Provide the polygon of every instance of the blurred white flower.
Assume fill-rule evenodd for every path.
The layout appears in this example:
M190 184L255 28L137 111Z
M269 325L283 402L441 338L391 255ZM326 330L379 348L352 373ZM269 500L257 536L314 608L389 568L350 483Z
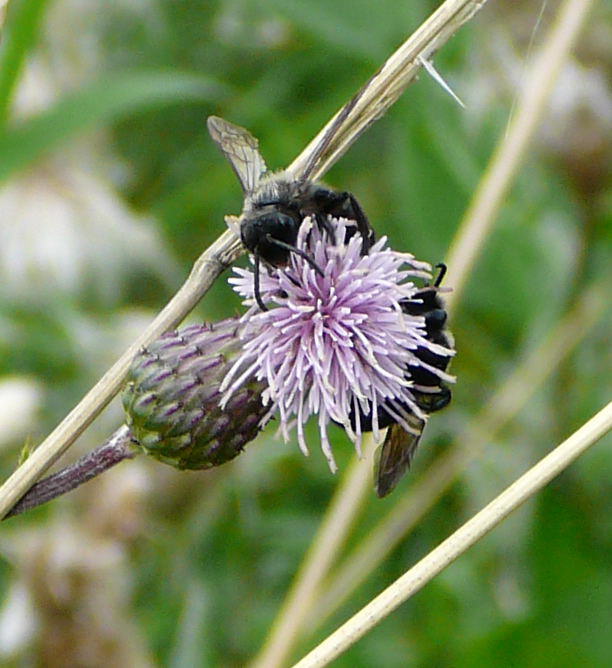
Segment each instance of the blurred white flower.
M36 417L42 398L42 390L39 384L33 380L25 377L14 376L0 378L0 447L22 438L32 431L37 423Z
M0 188L0 297L43 299L50 293L56 291L73 294L85 287L106 298L112 297L135 270L144 267L164 280L176 280L176 271L151 218L135 215L120 198L112 185L103 176L113 165L114 160L99 140L89 138L60 151L28 171L18 175ZM25 72L15 100L14 110L19 118L44 110L55 98L58 90L47 68L39 61L34 61Z
M100 534L99 527L92 523L75 523L65 517L37 529L18 527L8 535L5 530L0 541L0 550L11 560L18 575L12 594L0 611L0 657L4 658L24 650L30 640L35 641L39 665L72 666L80 665L97 666L107 665L143 667L152 665L137 627L128 613L132 576L127 567L126 552L124 543ZM17 631L20 636L6 641L9 633Z
M33 116L47 109L56 99L61 91L53 74L38 56L33 55L20 75L19 84L15 91L11 104L11 115L16 118L23 119Z
M0 610L0 660L8 662L24 650L34 637L36 628L35 617L35 610L33 602L27 587L23 581L15 581L9 588L3 606Z
M213 34L220 42L228 44L241 44L247 51L256 49L269 50L285 47L291 38L291 23L278 16L268 16L259 12L256 6L250 7L244 4L236 3L222 3L213 25Z
M612 94L606 78L607 73L604 62L585 65L575 58L567 61L560 73L551 96L546 121L540 125L538 137L549 145L559 149L567 143L571 144L577 130L592 126L609 132L612 122ZM489 39L489 49L471 54L473 65L464 72L460 89L471 112L464 119L479 129L484 118L495 108L502 110L506 105L504 99L510 95L517 97L529 73L529 68L538 51L538 39L527 53L524 48L518 48L509 40L506 27L490 30ZM486 63L481 62L484 57L488 59Z
M3 241L0 247L0 294L29 298L42 297L52 291L76 293L85 285L94 285L97 292L107 297L113 294L138 265L145 266L169 278L169 263L152 221L132 214L109 185L87 167L68 157L50 162L6 184L0 191L0 237Z

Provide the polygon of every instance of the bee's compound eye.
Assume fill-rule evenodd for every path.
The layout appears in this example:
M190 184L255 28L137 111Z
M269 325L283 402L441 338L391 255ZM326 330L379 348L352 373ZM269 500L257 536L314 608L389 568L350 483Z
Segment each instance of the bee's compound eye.
M296 226L295 222L291 216L285 214L279 213L276 218L277 224L283 228L283 229L287 229L294 230Z
M312 194L312 198L319 206L323 206L329 204L336 203L338 197L337 193L327 188L319 186L313 190Z
M257 221L260 232L262 236L269 235L286 243L294 244L297 236L297 223L289 216L279 212L275 212L260 216Z
M254 252L258 244L260 235L259 235L256 221L248 220L242 223L240 231L242 241L246 247L250 252Z
M446 323L447 317L447 312L443 309L438 308L426 313L425 318L427 328L442 329Z

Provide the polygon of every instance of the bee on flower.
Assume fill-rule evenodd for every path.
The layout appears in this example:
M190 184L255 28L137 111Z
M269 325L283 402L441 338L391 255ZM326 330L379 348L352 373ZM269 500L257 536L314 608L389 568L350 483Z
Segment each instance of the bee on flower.
M408 254L390 249L384 236L363 254L363 241L352 220L332 219L325 230L307 216L300 226L295 246L302 252L291 254L286 267L264 267L259 278L259 295L267 310L261 310L256 294L255 271L237 268L230 282L249 308L242 320L243 347L221 384L222 408L244 384L253 378L265 385L261 401L279 416L281 433L287 441L294 425L301 451L309 453L303 427L310 417L316 414L322 449L333 472L337 469L327 431L330 422L342 425L360 453L363 432L372 431L377 439L382 428L390 427L380 455L377 477L377 492L381 497L391 491L409 465L429 413L444 407L451 400L447 383L455 380L445 371L453 354L451 335L445 330L446 314L438 294L441 275L434 285L419 288L412 279L431 280L430 266Z

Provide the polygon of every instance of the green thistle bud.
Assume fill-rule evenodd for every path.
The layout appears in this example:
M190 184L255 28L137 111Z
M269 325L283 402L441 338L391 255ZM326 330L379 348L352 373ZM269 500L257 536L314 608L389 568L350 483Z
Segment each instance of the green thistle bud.
M269 409L263 406L261 399L266 384L253 380L244 383L221 409L219 405L221 394L219 388L231 364L231 360L241 351L238 319L229 319L219 323L190 326L179 331L169 332L141 351L132 363L122 398L129 428L143 450L157 459L180 469L204 469L219 465L234 458L259 431L261 423Z

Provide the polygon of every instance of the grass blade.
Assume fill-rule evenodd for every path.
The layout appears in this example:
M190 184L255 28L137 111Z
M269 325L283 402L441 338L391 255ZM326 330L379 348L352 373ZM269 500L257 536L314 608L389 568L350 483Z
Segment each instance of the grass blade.
M9 4L7 18L3 30L2 41L0 49L0 127L5 126L16 83L20 75L25 60L37 38L40 24L49 0L14 0Z
M64 142L86 129L103 125L144 110L190 101L209 101L218 98L226 89L203 75L173 71L153 72L139 72L104 78L62 99L48 110L0 134L0 182L57 148Z

